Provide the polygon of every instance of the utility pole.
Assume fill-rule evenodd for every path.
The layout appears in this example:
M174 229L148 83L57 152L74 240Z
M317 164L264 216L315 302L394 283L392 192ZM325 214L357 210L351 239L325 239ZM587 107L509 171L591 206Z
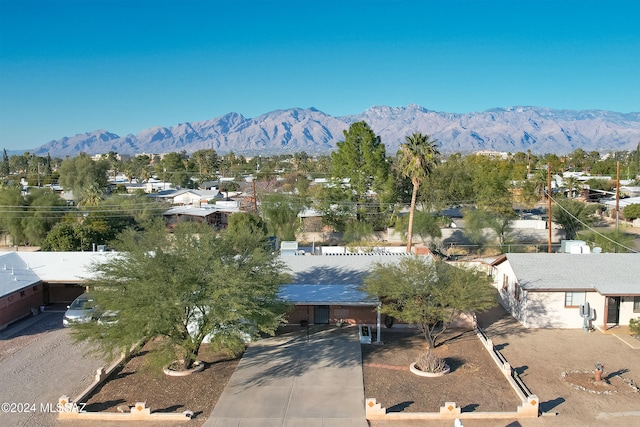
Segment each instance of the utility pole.
M548 253L552 253L552 211L551 188L551 175L550 162L547 165L548 174L547 179L547 190L548 212Z
M254 211L258 214L257 201L256 187L255 183L255 179L253 179L252 182L253 200L254 207Z
M616 190L616 205L615 209L616 213L616 233L620 232L619 231L619 211L620 189L620 161L618 161L617 164Z

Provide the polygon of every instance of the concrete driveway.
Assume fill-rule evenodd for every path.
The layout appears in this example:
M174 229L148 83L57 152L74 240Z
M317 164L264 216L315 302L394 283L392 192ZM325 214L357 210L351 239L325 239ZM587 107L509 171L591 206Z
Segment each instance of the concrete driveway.
M322 427L366 427L361 354L357 327L331 328L309 334L304 333L294 333L262 340L250 346L244 355L230 381L204 426L209 427L289 426Z

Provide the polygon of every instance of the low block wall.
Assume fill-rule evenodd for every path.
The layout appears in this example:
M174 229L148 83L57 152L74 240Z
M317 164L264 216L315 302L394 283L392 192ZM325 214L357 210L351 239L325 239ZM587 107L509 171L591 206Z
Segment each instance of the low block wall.
M150 408L147 408L145 402L138 402L127 411L117 412L86 412L82 410L80 406L73 402L69 402L68 396L61 396L58 403L58 407L61 411L57 414L59 419L72 420L89 420L110 421L189 421L194 414L190 411L185 411L181 413L163 413L165 412L152 413Z
M146 402L138 402L133 407L124 409L119 412L92 412L84 411L84 403L90 395L127 357L124 353L105 370L104 367L97 369L94 380L89 386L73 399L70 399L68 395L63 395L59 398L57 407L59 419L67 419L113 421L185 421L191 419L193 412L189 410L179 413L168 413L162 412L156 413L152 413L150 408L146 408Z
M462 412L455 402L445 402L438 412L394 412L390 413L373 398L367 398L365 403L366 419L371 420L426 420L457 419L502 419L537 418L539 414L539 398L532 393L513 370L502 354L494 347L492 342L481 329L477 329L477 336L483 344L509 384L522 402L514 412Z

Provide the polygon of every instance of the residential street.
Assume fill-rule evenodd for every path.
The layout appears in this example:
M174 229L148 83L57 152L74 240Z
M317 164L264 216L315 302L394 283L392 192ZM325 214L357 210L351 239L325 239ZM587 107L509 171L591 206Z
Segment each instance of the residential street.
M4 427L23 426L53 427L57 425L56 415L46 408L49 402L54 409L59 397L64 394L74 397L91 383L97 368L104 364L99 360L85 355L84 347L74 344L68 329L62 329L62 312L45 312L21 322L0 332L0 401L3 405L0 415L0 425Z

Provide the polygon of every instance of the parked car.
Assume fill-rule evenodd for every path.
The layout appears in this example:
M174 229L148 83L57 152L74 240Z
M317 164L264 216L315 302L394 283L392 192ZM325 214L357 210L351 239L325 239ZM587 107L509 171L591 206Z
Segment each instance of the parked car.
M88 293L84 293L77 298L66 308L68 308L63 318L63 326L67 327L74 323L86 323L96 318L96 306L92 297Z
M97 323L100 325L105 326L110 326L116 324L118 321L118 316L119 312L115 311L108 310L103 313L97 318Z

